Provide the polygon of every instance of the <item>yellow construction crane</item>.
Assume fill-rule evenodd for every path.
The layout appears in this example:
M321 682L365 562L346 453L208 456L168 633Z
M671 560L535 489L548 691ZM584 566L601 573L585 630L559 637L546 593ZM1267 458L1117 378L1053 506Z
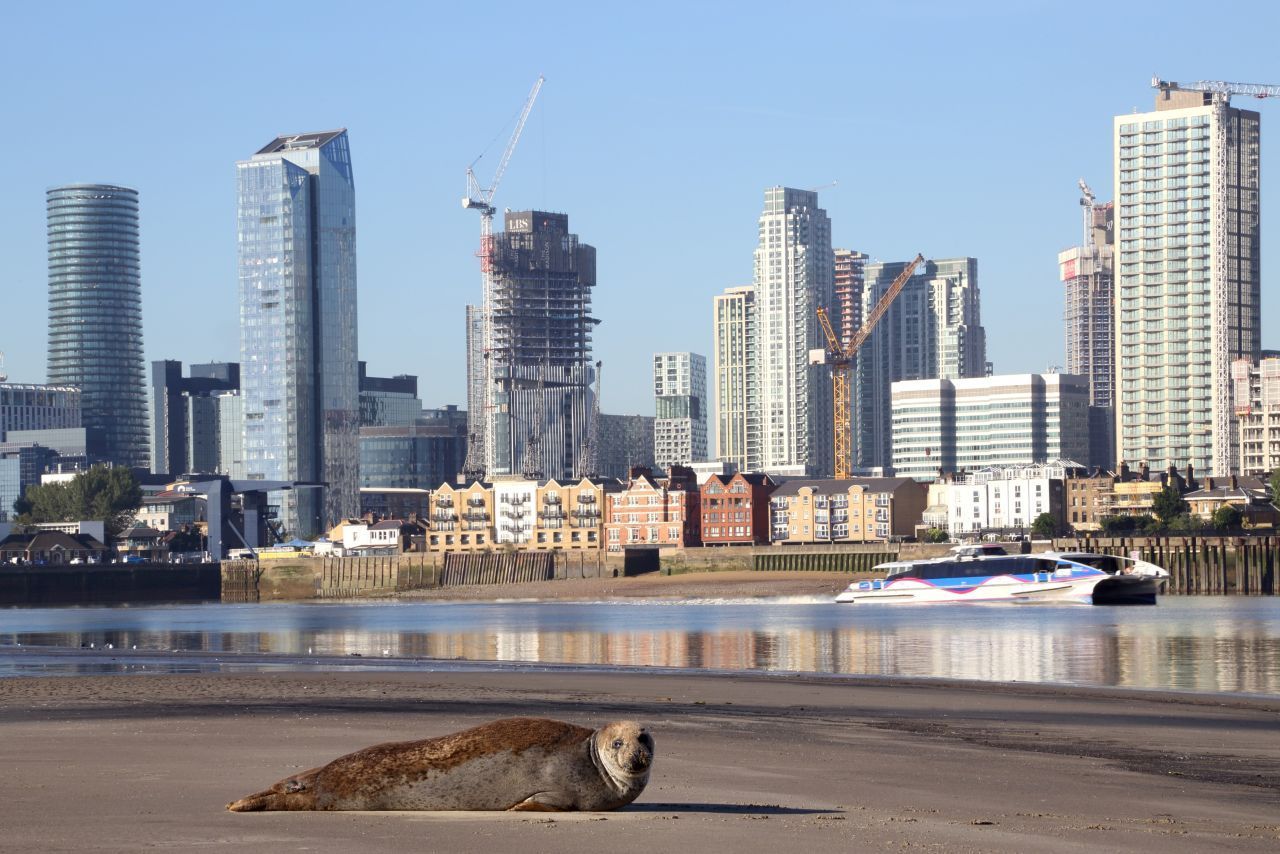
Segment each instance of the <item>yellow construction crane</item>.
M926 259L919 253L903 270L877 302L847 347L843 347L831 324L824 308L817 308L817 315L827 342L827 361L832 367L834 422L835 478L842 479L850 477L852 465L852 450L850 414L850 371L852 360L917 268Z

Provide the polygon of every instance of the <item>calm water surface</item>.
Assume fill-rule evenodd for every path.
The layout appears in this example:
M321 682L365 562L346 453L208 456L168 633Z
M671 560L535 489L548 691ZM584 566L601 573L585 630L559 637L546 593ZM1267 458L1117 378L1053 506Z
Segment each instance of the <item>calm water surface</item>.
M422 669L446 660L601 666L657 666L696 670L789 672L973 679L1280 696L1280 598L1168 597L1154 607L1099 607L1039 604L847 606L820 599L598 603L435 603L198 605L0 610L0 676L102 672L268 669L291 663L323 667L346 666L365 658L368 665Z

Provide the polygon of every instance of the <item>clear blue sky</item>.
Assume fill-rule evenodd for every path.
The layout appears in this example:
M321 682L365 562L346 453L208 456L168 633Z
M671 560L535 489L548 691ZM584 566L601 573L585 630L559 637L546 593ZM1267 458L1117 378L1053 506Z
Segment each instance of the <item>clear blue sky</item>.
M605 362L604 412L652 413L650 358L654 351L693 350L711 357L711 295L751 279L756 223L766 185L817 187L832 220L834 243L886 260L976 255L990 358L999 372L1036 371L1065 361L1056 253L1080 239L1077 179L1084 176L1102 198L1111 198L1111 116L1152 105L1151 77L1280 83L1275 43L1280 17L1273 3L1061 3L904 0L893 4L601 3L330 4L28 3L8 7L0 44L4 129L0 180L0 283L4 312L0 343L12 381L44 381L46 334L45 189L69 182L118 182L140 190L146 359L237 360L238 354L234 164L280 133L348 127L356 179L361 354L374 374L417 373L425 404L463 403L463 306L479 299L478 215L460 208L466 166L493 141L477 170L487 180L525 95L540 72L546 84L496 201L499 206L567 211L572 229L598 248L596 356ZM1263 261L1278 248L1268 200L1280 200L1280 105L1240 99L1263 113ZM1263 346L1280 346L1280 316L1265 262Z

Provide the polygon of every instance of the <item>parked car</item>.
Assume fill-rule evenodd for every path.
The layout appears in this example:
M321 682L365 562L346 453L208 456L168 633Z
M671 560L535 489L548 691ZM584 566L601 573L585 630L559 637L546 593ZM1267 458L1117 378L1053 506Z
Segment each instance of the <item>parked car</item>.
M122 563L127 564L140 564L148 562L145 558L139 555L126 555L121 560Z

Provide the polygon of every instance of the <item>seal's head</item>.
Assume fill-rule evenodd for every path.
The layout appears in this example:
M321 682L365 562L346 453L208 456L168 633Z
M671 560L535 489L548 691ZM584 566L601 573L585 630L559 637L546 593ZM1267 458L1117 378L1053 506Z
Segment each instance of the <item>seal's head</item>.
M594 735L595 751L607 773L620 784L643 785L647 780L654 756L654 741L648 730L635 722L627 721L616 721L602 726Z

